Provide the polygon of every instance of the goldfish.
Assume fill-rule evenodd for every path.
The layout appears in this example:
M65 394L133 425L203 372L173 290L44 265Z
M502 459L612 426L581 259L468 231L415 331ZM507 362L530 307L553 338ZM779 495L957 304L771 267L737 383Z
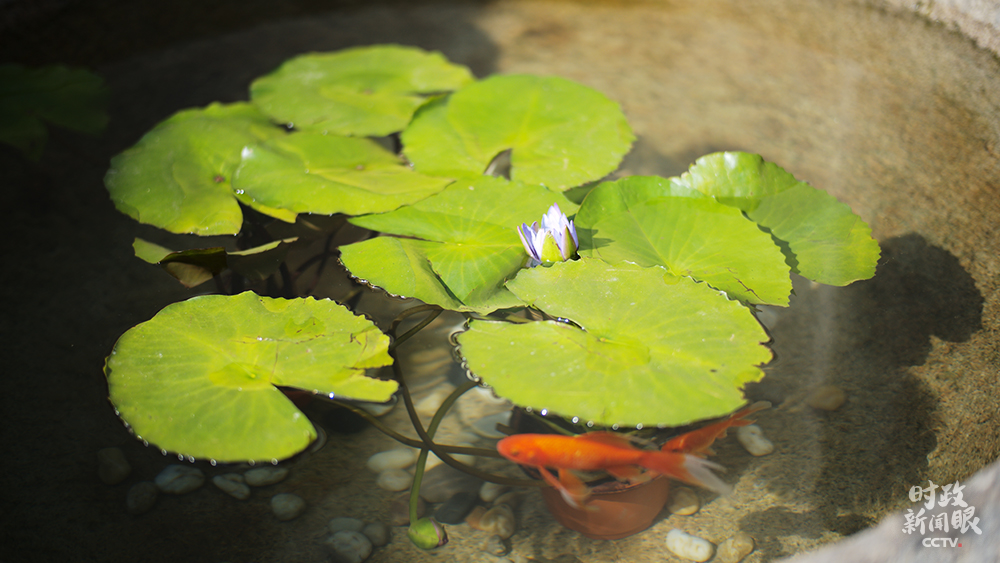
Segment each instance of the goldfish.
M727 418L694 431L686 433L671 439L661 449L665 452L691 453L702 457L715 454L710 448L716 439L726 437L727 429L733 426L746 426L751 424L755 421L744 418L753 413L770 407L771 403L764 401L760 401L734 413Z
M743 417L769 406L767 402L758 402L721 421L671 439L659 450L643 449L635 445L635 439L623 434L601 431L569 436L554 434L516 434L498 441L497 450L505 458L521 465L535 468L546 482L558 490L568 505L584 509L591 491L573 471L604 471L618 479L634 483L664 475L721 494L729 492L730 486L714 474L712 470L723 470L722 466L704 459L715 439L724 436L727 428L749 424ZM556 469L557 477L550 472L549 468Z

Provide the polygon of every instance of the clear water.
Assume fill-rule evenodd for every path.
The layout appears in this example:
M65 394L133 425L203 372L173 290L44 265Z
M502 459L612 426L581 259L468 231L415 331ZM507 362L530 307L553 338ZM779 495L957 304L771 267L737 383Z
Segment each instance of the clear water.
M276 523L262 492L241 504L209 486L188 496L161 498L152 512L137 518L124 513L127 485L153 476L170 460L129 437L112 414L98 369L118 334L186 293L130 255L131 237L147 232L110 208L100 183L107 157L128 146L157 121L184 107L245 98L248 82L296 53L378 42L400 42L441 50L452 60L470 65L477 74L521 72L556 74L589 84L621 103L640 139L621 173L677 175L700 154L727 149L754 151L847 203L870 224L885 253L877 278L845 288L812 287L798 281L791 309L766 312L778 358L749 395L776 405L758 421L777 449L763 458L750 458L731 437L720 446L717 459L738 482L733 495L708 501L695 517L663 517L646 533L615 542L590 541L551 522L535 492L521 502L512 555L552 561L663 561L665 532L677 526L716 542L741 529L756 537L757 549L746 561L768 561L830 542L874 524L884 514L910 505L905 493L912 485L965 479L1000 454L996 401L1000 209L1000 64L957 34L914 17L847 3L796 1L746 2L703 0L697 3L580 4L568 2L496 2L487 6L370 8L271 24L109 64L101 69L114 93L111 129L97 145L72 137L49 153L43 169L13 177L24 186L11 220L46 246L6 272L11 287L31 290L4 328L48 345L18 372L32 376L5 397L5 437L16 444L5 529L28 559L134 561L325 561L325 523L335 516L382 519L393 496L376 488L363 460L393 443L374 430L332 435L324 448L296 462L291 477L272 492L296 492L308 501L310 509L294 522ZM415 550L398 527L390 545L376 550L369 561L470 561L478 559L485 534L453 525L450 546L430 555ZM123 447L135 470L126 484L107 488L96 479L95 452L111 444ZM803 404L808 392L825 383L842 387L849 399L838 411L820 413ZM381 315L394 306L371 298L363 303ZM412 351L432 357L437 353L418 341ZM333 280L323 289L334 296L344 289Z

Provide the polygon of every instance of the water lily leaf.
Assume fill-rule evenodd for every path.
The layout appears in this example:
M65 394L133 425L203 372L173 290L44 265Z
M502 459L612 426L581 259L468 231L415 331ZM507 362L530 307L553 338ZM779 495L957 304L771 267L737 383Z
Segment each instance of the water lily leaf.
M16 148L34 161L40 159L47 137L45 122L72 130L93 135L101 133L107 125L107 90L101 77L84 69L67 67L59 65L31 68L15 64L1 64L0 69L0 141Z
M294 213L310 213L328 215L339 213L354 215L389 211L424 198L443 189L452 179L426 176L414 172L397 157L372 140L302 132L272 139L244 150L241 163L235 174L233 184L237 193L246 199L270 208L284 209Z
M402 130L410 120L415 110L432 94L452 91L475 79L466 67L448 62L440 53L395 45L381 45L348 49L332 53L316 53L304 55L286 61L275 71L254 81L251 87L251 100L265 113L280 122L292 124L299 129L308 129L342 135L367 136L382 136Z
M511 150L511 178L561 191L601 178L616 169L635 138L619 106L598 91L562 78L525 75L494 76L471 84L452 94L446 104L440 102L432 104L417 114L402 136L406 154L418 171L434 175L454 174L458 170L479 175L500 152Z
M554 317L569 319L578 325L552 321L515 323L476 320L456 338L467 367L500 395L522 406L606 425L644 425L677 426L731 412L745 402L741 387L764 376L759 366L771 360L771 352L762 344L769 338L748 309L702 283L669 274L664 268L622 263L611 265L598 259L586 258L522 271L507 286L524 301Z
M487 312L500 308L515 306L521 303L502 285L526 264L527 257L516 231L520 223L537 221L554 202L565 212L571 214L578 208L560 194L538 186L486 176L460 179L439 193L414 204L387 213L350 218L350 222L363 227L406 238L392 239L381 237L341 247L341 259L352 275L393 294L412 297L453 310Z
M814 281L839 286L874 276L876 264L880 254L878 243L872 238L870 227L847 206L828 194L796 179L776 164L764 161L759 155L736 152L713 153L701 158L677 181L745 212L749 218L767 229L780 241L792 271Z
M179 281L186 287L194 287L211 279L228 268L252 281L260 281L275 273L286 256L291 244L296 241L297 237L273 241L250 249L229 252L223 247L198 248L175 251L139 238L135 239L133 245L136 256L145 261L160 266Z
M581 255L598 257L612 263L624 260L647 266L662 265L676 276L687 276L705 282L737 299L754 304L787 305L791 287L789 268L781 251L770 236L744 217L739 209L724 205L672 180L654 177L630 177L600 184L585 199L575 220L581 240Z
M140 222L153 225L175 233L191 233L201 235L234 234L239 233L242 223L242 213L231 189L232 177L239 163L242 149L265 139L286 134L283 130L273 125L250 104L242 103L223 105L215 103L202 109L182 110L156 126L135 145L113 158L105 179L105 184L117 208Z
M169 305L151 319L127 331L116 344L105 365L112 404L137 436L166 451L224 462L284 459L304 449L317 436L313 425L275 386L294 387L358 400L386 402L395 391L398 384L365 376L365 369L391 364L387 339L370 321L331 301L308 298L291 300L265 298L248 292L233 296L208 295Z

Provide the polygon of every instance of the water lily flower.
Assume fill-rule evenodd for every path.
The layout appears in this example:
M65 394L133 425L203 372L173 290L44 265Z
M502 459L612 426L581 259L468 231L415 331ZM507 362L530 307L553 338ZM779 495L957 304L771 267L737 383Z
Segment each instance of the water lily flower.
M425 550L430 550L444 545L448 543L447 533L442 525L432 518L425 517L418 520L410 525L408 532L408 536L412 543L418 547Z
M553 204L542 218L541 226L535 221L531 225L523 224L517 229L522 243L530 258L528 267L534 267L540 264L548 265L558 261L563 261L567 260L575 255L579 244L574 222L569 220L565 214L561 212L558 204Z

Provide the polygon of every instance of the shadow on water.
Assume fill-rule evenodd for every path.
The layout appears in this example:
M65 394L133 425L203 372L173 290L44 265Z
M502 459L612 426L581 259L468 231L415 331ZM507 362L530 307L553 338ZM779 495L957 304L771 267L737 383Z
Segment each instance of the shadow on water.
M980 328L984 299L955 256L926 242L919 234L909 234L882 242L882 256L874 278L842 288L810 287L808 280L796 279L796 296L772 329L777 357L764 380L748 387L748 397L768 400L779 406L765 431L790 450L767 484L771 492L790 503L808 502L809 509L799 512L786 507L777 507L743 516L739 526L761 541L759 546L768 559L790 554L779 538L815 537L815 526L846 536L875 524L875 515L904 506L909 488L925 482L929 454L937 447L938 401L925 382L909 372L907 368L924 364L933 347L932 337L951 342L964 342ZM823 385L834 385L846 391L848 402L832 412L813 409L802 403L809 392Z

